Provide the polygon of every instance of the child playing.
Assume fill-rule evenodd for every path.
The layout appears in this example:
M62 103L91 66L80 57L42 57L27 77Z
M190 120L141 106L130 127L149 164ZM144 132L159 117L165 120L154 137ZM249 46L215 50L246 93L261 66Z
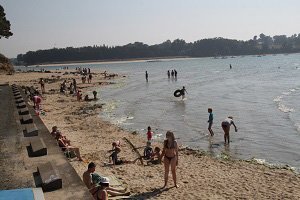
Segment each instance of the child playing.
M209 117L208 124L209 122L208 129L212 137L214 134L213 130L212 132L213 117L212 108L208 108Z
M153 154L153 150L151 146L151 142L149 141L147 141L147 145L144 150L144 154L143 158L147 160L151 159L151 158Z
M152 127L148 126L147 139L149 141L153 140L152 139L153 132L151 132L151 128Z
M147 164L151 163L152 164L161 164L161 149L159 147L155 147L154 152L151 157L151 160L147 162Z

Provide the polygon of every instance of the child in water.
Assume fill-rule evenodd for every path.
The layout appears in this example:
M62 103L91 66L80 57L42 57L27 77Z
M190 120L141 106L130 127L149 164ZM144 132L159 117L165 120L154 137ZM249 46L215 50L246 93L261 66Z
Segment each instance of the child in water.
M181 90L182 100L185 99L185 93L187 93L186 88L185 90L185 86L183 86L183 88Z
M151 128L152 127L148 126L147 136L147 140L149 141L153 140L152 139L153 131L152 133Z
M212 137L214 134L213 130L212 132L213 117L212 108L208 108L209 117L208 121L209 125L208 124L208 129Z

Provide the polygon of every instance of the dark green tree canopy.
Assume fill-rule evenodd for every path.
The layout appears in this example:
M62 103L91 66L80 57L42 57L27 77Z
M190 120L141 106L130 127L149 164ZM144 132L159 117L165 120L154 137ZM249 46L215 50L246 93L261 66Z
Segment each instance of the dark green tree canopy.
M3 37L8 38L14 34L10 31L10 22L6 19L5 15L6 17L5 11L4 13L4 9L0 4L0 40Z
M111 60L146 58L150 59L168 57L215 57L226 56L264 54L291 53L300 52L300 34L295 34L290 37L284 35L280 35L272 37L262 34L255 36L251 40L243 41L224 38L220 37L200 40L188 43L181 39L176 39L173 41L168 40L160 44L148 45L141 42L136 42L121 46L114 46L110 47L105 45L98 46L98 45L75 48L73 47L47 49L45 50L30 51L25 54L19 54L17 57L18 62L28 65L47 63L78 61L88 61Z

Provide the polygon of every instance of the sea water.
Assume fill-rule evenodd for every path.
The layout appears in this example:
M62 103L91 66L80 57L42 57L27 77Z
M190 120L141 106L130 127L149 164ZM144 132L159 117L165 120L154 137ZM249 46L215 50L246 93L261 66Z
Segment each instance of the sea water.
M135 62L91 64L79 64L68 68L80 66L101 69L120 74L122 78L111 79L115 84L99 88L100 101L105 104L102 115L107 120L129 131L137 131L146 139L147 126L151 126L154 136L154 140L163 140L167 130L173 131L178 141L182 145L205 150L216 156L224 154L239 159L254 159L277 165L289 165L300 169L300 110L299 106L300 98L300 54L284 55L249 56L229 57L225 59L203 58L164 60L159 60L155 62L149 62L145 61ZM233 116L234 121L238 128L237 134L231 127L230 138L230 146L224 145L223 131L220 123L228 116ZM215 135L210 137L207 129L208 111L209 106L213 109L214 121L212 128ZM185 100L173 96L174 91L182 88L184 85L187 91ZM167 71L175 68L178 72L177 78L168 78ZM149 73L148 83L145 78L145 70ZM231 63L232 69L228 68Z

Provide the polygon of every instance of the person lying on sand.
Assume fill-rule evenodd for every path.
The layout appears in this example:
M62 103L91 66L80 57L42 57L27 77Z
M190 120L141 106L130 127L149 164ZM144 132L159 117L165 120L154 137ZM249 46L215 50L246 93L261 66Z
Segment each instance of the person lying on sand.
M102 188L98 186L97 187L97 183L100 183L103 177L99 176L100 175L96 176L95 177L96 173L94 173L96 168L96 164L94 162L90 162L88 165L88 169L83 173L83 181L93 196L100 193L100 191ZM106 192L112 196L117 196L130 195L130 192L126 192L127 189L117 189L113 188L108 185L109 186L105 188ZM99 185L101 186L101 184Z

